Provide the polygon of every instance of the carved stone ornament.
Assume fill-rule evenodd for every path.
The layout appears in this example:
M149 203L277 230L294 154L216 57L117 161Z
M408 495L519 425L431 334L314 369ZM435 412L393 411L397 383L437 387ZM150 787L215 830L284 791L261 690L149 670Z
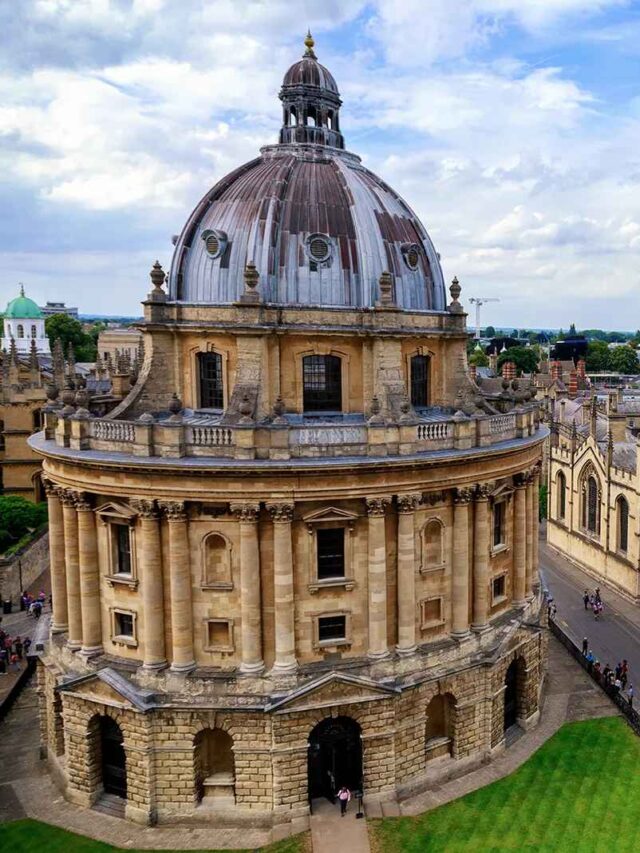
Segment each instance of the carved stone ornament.
M185 503L177 501L175 502L167 501L159 502L159 507L169 521L183 522L187 519Z
M458 314L463 312L462 305L458 302L461 291L461 287L456 276L454 277L449 288L452 299L452 301L448 307L448 312Z
M91 511L92 508L89 495L85 492L74 492L74 503L76 510L81 511Z
M143 499L134 499L129 502L132 508L140 517L150 519L157 518L158 514L156 502L155 500Z
M286 418L284 417L286 409L285 403L279 395L273 405L273 412L274 418L273 423L280 424L286 424L287 422Z
M412 513L418 508L421 502L421 494L411 494L407 495L397 495L397 505L399 513Z
M293 519L293 514L294 508L293 504L287 503L276 503L274 504L268 504L267 509L273 522L283 522L290 523Z
M245 392L238 408L240 415L241 415L240 422L246 424L254 422L251 416L253 412L253 406L249 397Z
M366 498L366 505L367 515L371 517L384 516L386 509L390 504L390 497L377 497L375 498Z
M241 504L232 504L230 508L231 512L239 522L249 522L254 523L258 521L259 511L259 504L243 503Z
M474 492L473 488L459 488L454 491L454 500L456 504L466 504L473 500Z
M527 484L527 476L526 471L518 474L514 475L513 480L514 486L519 489L524 488Z
M422 496L423 503L433 506L443 502L445 498L444 494L441 490L436 492L424 493Z
M59 499L63 506L71 507L75 507L75 493L71 490L58 487L56 490Z
M149 274L153 288L148 297L151 301L161 302L166 301L167 297L166 293L162 288L166 277L163 269L158 260L156 260Z
M475 494L476 500L488 500L492 490L492 484L488 483L478 484L476 487Z

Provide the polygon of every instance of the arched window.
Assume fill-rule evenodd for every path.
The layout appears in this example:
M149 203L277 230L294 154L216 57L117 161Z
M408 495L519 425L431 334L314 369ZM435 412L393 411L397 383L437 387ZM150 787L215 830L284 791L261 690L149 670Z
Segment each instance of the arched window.
M31 328L31 337L32 339L36 339L37 337L37 329L36 325L32 325Z
M341 361L339 357L331 355L312 355L303 358L303 408L305 413L334 411L338 412L342 411Z
M216 799L216 805L225 805L221 800L226 799L228 804L233 804L235 800L235 767L233 751L233 738L220 728L201 730L194 739L194 763L196 792L199 802L204 798Z
M426 708L425 739L426 760L428 761L442 755L451 754L453 741L455 700L451 694L437 694L429 703Z
M442 566L444 562L443 533L443 526L438 519L431 519L425 525L423 533L423 568L428 569Z
M564 520L566 515L566 479L564 473L559 472L556 479L557 501L557 518L560 520Z
M627 501L624 497L620 496L616 502L617 530L617 550L623 552L627 552L628 548L628 532L629 506Z
M199 369L200 395L200 407L205 408L222 409L224 405L223 386L223 373L222 356L217 353L198 353Z
M17 337L20 338L24 338L24 327L22 324L18 324L17 327Z
M232 583L231 564L231 546L224 536L213 532L204 539L204 548L203 561L204 565L203 578L203 585L208 586L228 588Z
M595 534L599 534L600 530L600 489L598 480L590 467L582 479L581 496L582 503L581 510L581 519L582 527L589 532Z
M428 407L429 401L429 360L428 356L420 355L416 355L411 358L410 367L410 381L411 403L414 407L421 408Z

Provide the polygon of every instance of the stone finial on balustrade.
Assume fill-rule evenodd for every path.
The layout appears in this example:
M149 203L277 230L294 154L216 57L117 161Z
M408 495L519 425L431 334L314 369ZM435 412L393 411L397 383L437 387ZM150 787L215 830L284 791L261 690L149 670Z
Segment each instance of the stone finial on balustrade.
M404 424L413 423L415 419L410 401L408 397L404 397L401 402L399 407L401 414L399 419L399 423Z
M182 423L182 415L183 409L182 402L176 393L174 392L170 401L168 408L171 414L168 420L173 423Z
M450 313L459 314L465 313L463 307L458 300L461 293L461 287L457 278L455 276L452 281L449 289L452 299L452 300L447 309Z
M253 405L247 393L245 393L242 398L238 410L241 416L238 423L247 425L255 423L252 416L253 412Z
M70 378L67 378L61 397L63 407L60 413L63 417L67 417L71 415L75 412L75 388L73 383Z
M158 260L156 260L149 274L153 288L149 293L147 297L148 301L155 302L166 302L167 298L167 294L163 289L163 285L167 276Z
M247 262L244 271L244 291L239 299L242 304L258 304L261 300L260 295L257 289L259 284L260 276L253 260Z
M74 399L74 402L76 406L76 410L72 417L77 420L82 419L87 419L90 417L90 413L88 409L89 399L89 393L85 387L81 385L76 391Z
M375 394L372 398L370 408L370 415L368 421L369 425L384 425L384 418L381 413L381 405L378 398Z
M273 405L273 417L272 424L285 425L288 423L286 418L284 416L286 411L286 407L284 402L279 395Z

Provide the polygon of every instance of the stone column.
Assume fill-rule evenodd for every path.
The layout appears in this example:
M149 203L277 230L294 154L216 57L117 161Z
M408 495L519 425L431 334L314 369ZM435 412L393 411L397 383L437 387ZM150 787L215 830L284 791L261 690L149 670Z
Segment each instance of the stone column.
M528 472L526 478L526 499L525 504L526 510L526 563L525 586L525 599L530 600L533 596L533 505L534 501L533 492L533 472Z
M539 463L534 467L533 498L533 513L532 568L532 587L537 584L539 576L539 514L540 510L539 501L540 479L541 472Z
M177 672L188 672L195 668L193 629L192 584L188 536L187 516L183 502L165 502L160 505L167 518L169 538L169 569L171 616L172 646L171 670Z
M47 495L49 528L49 546L51 586L53 613L52 624L52 633L61 633L68 630L68 615L65 558L63 512L57 489L50 480L42 480Z
M75 493L75 504L77 513L81 611L82 617L82 655L91 656L102 652L102 621L100 591L100 583L95 516L86 493Z
M66 490L60 489L58 493L62 506L64 537L68 623L68 633L67 646L70 650L77 651L82 647L82 618L80 588L79 550L78 541L78 523L74 493Z
M398 635L397 652L401 655L411 655L416 649L416 612L415 579L416 566L415 551L415 511L422 497L417 494L397 496L398 519L397 546L397 603Z
M261 583L258 522L259 504L237 504L230 507L238 520L240 529L241 610L242 660L239 671L246 674L257 674L263 672L262 643Z
M524 475L518 475L514 478L515 486L513 535L513 605L520 606L525 605L526 583L526 558L527 554L526 543L526 487Z
M295 642L295 619L293 573L292 524L294 505L281 503L266 506L273 521L274 555L275 653L274 674L289 674L297 669Z
M489 560L490 538L490 515L488 498L490 489L488 485L484 484L477 487L474 504L474 531L473 572L472 629L480 632L487 629L489 613Z
M473 497L473 491L468 488L454 490L454 499L453 557L452 566L452 636L459 638L465 638L469 632L469 603L470 581L469 520L470 501Z
M155 500L131 500L132 508L139 514L141 548L140 552L141 586L144 621L143 654L143 667L148 670L156 670L164 668L167 664L165 646L164 617L164 598L161 543L159 520Z
M378 497L365 500L369 519L368 532L368 557L369 617L368 622L369 636L368 657L376 661L389 656L387 641L387 591L385 513L387 507L390 503L390 497Z

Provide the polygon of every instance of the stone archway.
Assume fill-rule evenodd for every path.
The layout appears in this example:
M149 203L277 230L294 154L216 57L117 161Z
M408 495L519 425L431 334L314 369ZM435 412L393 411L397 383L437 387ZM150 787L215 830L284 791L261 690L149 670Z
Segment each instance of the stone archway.
M361 731L359 724L351 718L344 716L327 718L318 723L311 732L309 738L308 765L308 794L310 800L323 797L333 801L340 786L346 785L351 791L362 790L363 778L363 769Z
M126 756L123 744L123 736L119 725L110 716L100 716L99 721L100 755L101 761L102 782L105 793L113 794L126 799L127 793L127 783Z
M516 724L522 716L523 697L525 674L525 664L523 658L519 657L513 660L507 669L505 676L503 728L505 732Z

